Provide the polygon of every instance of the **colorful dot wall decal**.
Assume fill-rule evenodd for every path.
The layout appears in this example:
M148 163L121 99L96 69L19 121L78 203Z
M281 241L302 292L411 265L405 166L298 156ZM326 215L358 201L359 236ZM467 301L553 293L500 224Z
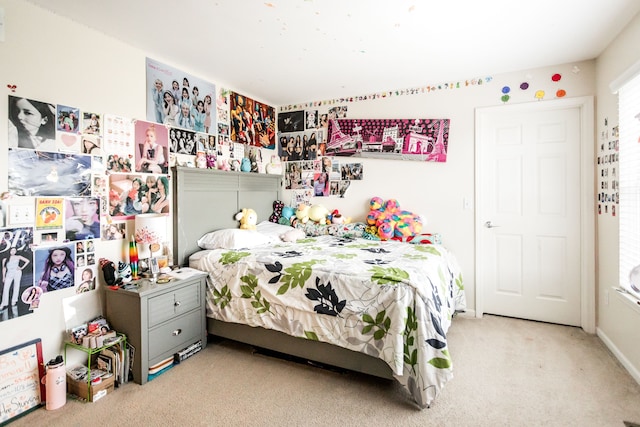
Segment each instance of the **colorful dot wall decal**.
M510 98L510 96L505 94L501 98L502 102L508 102Z
M535 97L536 99L540 100L544 98L545 92L542 90L538 90L537 92L536 90Z
M509 86L504 86L502 89L502 93L506 94L510 92L510 90L511 90Z
M560 81L562 77L561 76L561 75L557 73L555 74L551 77L552 81L556 82Z
M522 84L521 82L520 89L523 90L527 90L529 88L529 84L527 82L523 82Z
M556 94L557 97L560 98L564 97L566 95L566 91L562 89L561 89L557 91Z

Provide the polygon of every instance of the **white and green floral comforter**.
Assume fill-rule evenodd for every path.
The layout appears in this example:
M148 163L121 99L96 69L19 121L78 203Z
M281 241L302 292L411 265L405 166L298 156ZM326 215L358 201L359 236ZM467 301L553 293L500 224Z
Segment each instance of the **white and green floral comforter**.
M289 243L261 246L247 250L209 250L196 253L190 259L190 267L209 272L207 298L207 315L216 319L277 330L298 337L325 342L381 358L392 368L395 378L408 389L418 405L423 408L429 405L452 375L452 363L447 344L446 334L454 312L465 310L465 297L460 269L453 256L443 246L374 241L357 238L329 236L317 236Z

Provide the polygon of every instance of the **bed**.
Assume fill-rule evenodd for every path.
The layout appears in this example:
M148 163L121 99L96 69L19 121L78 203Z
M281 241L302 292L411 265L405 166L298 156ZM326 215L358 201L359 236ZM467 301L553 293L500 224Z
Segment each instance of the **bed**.
M393 378L403 385L420 408L429 406L452 375L452 365L445 335L455 313L465 309L462 275L453 255L442 246L379 241L363 239L355 227L333 228L331 234L304 237L296 242L279 241L276 224L259 224L259 238L248 243L240 238L234 245L203 245L210 249L201 249L198 243L210 238L217 244L221 233L239 235L234 214L246 207L256 210L259 219L267 219L272 212L273 201L281 198L281 175L226 172L177 167L173 169L174 201L174 263L209 272L207 287L207 329L210 334L318 362L385 378Z

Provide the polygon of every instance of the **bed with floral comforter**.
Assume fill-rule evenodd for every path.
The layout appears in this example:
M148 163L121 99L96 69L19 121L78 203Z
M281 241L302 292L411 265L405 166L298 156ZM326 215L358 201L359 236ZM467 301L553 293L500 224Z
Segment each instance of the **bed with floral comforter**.
M456 311L465 311L465 299L461 272L453 255L443 246L389 241L383 242L357 238L325 235L305 238L294 243L281 243L237 250L221 249L199 251L190 257L190 267L209 272L207 296L207 316L223 321L276 330L297 337L319 341L361 352L384 360L391 368L397 381L404 385L420 407L427 407L452 376L452 360L448 350L446 334Z

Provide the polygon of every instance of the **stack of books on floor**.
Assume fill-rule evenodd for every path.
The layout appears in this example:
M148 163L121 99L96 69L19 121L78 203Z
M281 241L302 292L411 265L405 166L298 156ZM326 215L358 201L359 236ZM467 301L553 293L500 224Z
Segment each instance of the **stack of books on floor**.
M173 366L190 357L198 352L202 349L202 341L197 341L197 342L176 353L172 356L165 359L149 368L148 381L150 381L173 367Z

